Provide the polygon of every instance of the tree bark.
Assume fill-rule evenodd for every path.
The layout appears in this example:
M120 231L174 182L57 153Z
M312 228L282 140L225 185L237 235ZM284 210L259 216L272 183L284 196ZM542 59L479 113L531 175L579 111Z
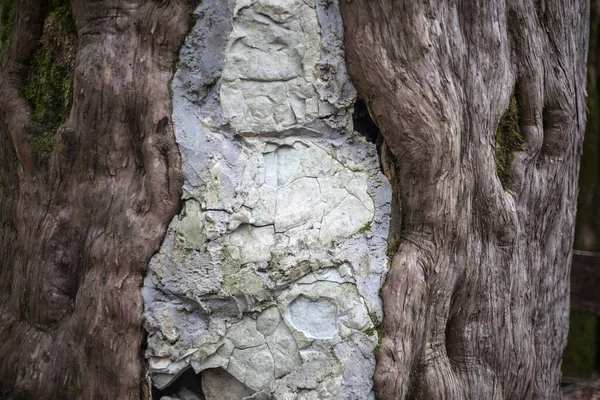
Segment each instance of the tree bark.
M424 2L377 0L342 0L340 4L345 24L345 40L350 73L393 157L394 191L400 195L402 239L382 292L385 315L375 383L381 399L545 399L560 398L560 364L568 327L569 275L577 191L577 179L585 117L585 84L589 3L583 1L569 2Z
M402 239L384 288L385 318L375 380L380 398L470 399L559 398L560 356L566 340L570 267L578 168L585 117L585 64L589 6L582 0L569 5L557 2L416 2L405 0L342 0L350 72L383 136L382 162L393 183L399 206L392 213ZM122 399L148 397L140 351L143 342L140 289L142 273L178 209L181 192L180 157L174 140L168 87L176 62L176 54L190 22L187 1L74 1L0 0L0 191L0 394L13 399L93 398ZM31 82L53 82L34 76L37 54L52 54L52 61L73 78L72 97L67 75L64 97L47 100L68 112L58 128L46 129L53 112L31 102L31 98L45 99L46 87L30 94ZM60 29L65 18L71 18L71 4L76 40Z
M142 338L142 310L140 287L148 259L158 249L169 222L178 210L181 193L180 159L173 134L168 86L173 72L173 62L188 27L189 7L186 1L72 1L72 13L77 35L72 106L65 124L48 135L38 137L26 128L36 112L23 96L25 85L37 77L31 77L35 49L50 44L49 36L60 18L70 18L70 2L21 0L2 2L4 33L12 23L1 57L0 80L1 185L0 214L3 218L0 230L0 390L5 398L24 399L91 398L138 399L145 381L139 355ZM55 144L40 157L38 145L42 137ZM66 35L59 33L57 42L66 41ZM68 55L54 54L55 61ZM41 97L49 88L41 86Z

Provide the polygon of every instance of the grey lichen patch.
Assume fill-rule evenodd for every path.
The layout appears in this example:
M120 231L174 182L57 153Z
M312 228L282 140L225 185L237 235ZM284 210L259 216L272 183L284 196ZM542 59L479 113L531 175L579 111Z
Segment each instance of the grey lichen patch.
M195 201L191 200L186 202L181 213L176 237L183 247L189 249L194 249L202 251L204 248L206 238L203 233L204 222L203 220L204 216L199 203Z
M244 295L259 296L265 289L265 284L264 280L258 272L253 267L248 267L231 274L224 274L223 283L223 290L229 294L234 296L239 295Z
M172 222L160 252L152 258L143 289L148 345L149 372L155 387L165 387L183 370L191 366L196 373L220 368L261 398L301 399L305 398L370 399L377 337L371 332L383 317L379 292L387 271L386 240L388 233L391 193L390 185L380 171L377 150L352 128L350 115L355 93L345 72L341 38L343 33L336 2L250 0L225 2L207 0L195 12L198 18L182 49L173 84L173 119L184 170L184 209Z
M517 98L518 94L518 88L516 85L510 97L508 108L501 119L495 137L495 156L497 172L502 185L505 189L509 187L511 183L511 165L514 159L514 152L523 150L524 139L520 124L520 112Z
M23 95L30 102L32 109L32 114L26 124L27 131L35 137L31 148L33 157L41 161L45 160L54 147L54 136L57 130L68 118L71 109L73 98L73 79L77 41L77 37L70 7L70 2L62 0L55 0L48 4L42 37L39 46L30 57Z

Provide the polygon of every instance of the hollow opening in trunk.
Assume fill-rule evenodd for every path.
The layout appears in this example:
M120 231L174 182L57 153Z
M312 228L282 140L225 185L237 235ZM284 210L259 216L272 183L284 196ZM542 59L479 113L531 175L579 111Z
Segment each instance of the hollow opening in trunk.
M162 389L158 389L153 386L152 389L152 399L157 400L206 400L201 385L201 378L199 374L196 374L192 368L188 368L175 380L169 385Z
M196 374L190 366L182 373L170 384L162 389L159 389L153 386L152 391L152 400L239 400L248 399L257 393L248 387L222 368L208 369Z
M358 132L365 137L368 142L373 143L377 143L377 140L380 135L379 129L371 117L368 108L366 104L363 100L359 98L354 105L353 120L354 130Z

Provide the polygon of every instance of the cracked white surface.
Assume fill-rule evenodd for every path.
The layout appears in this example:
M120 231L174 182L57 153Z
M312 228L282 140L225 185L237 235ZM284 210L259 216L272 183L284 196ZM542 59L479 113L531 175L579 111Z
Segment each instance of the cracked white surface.
M386 250L391 190L380 170L376 147L352 130L350 115L355 93L347 77L341 47L342 28L335 1L286 0L205 0L196 11L198 21L182 47L180 67L173 81L173 122L183 161L184 203L181 213L172 222L160 252L152 258L143 289L148 346L149 372L154 386L165 387L190 365L198 373L220 367L256 394L254 399L371 399L377 334L374 328L383 318L379 292L387 270ZM210 372L206 380L223 374Z
M320 30L314 1L291 0L282 1L266 0L237 1L235 22L229 40L222 76L220 99L225 117L229 119L233 127L240 132L273 132L301 123L307 122L317 117L319 112L319 99L313 83L315 79L316 65L319 60L321 44Z

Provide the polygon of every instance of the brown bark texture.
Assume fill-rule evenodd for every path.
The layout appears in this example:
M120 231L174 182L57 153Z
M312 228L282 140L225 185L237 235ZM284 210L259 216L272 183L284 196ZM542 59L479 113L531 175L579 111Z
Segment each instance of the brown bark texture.
M340 0L345 27L345 41L350 74L377 125L392 156L394 192L400 196L401 241L382 292L385 315L375 378L377 393L381 399L560 399L560 364L568 327L569 275L576 205L578 168L585 122L585 88L589 6L588 1L476 1Z
M27 128L33 109L22 93L33 53L53 24L48 22L48 11L57 1L18 0L1 2L5 12L9 7L14 13L3 16L4 29L9 19L14 23L0 60L0 191L0 388L5 399L139 399L145 383L140 356L142 337L142 302L140 292L143 272L151 255L158 249L169 222L178 210L182 184L179 155L172 130L169 90L176 55L188 27L190 6L184 1L141 0L73 1L60 9L63 14L71 7L76 30L76 49L72 106L66 122L51 135L54 148L41 158L35 150L37 139Z

